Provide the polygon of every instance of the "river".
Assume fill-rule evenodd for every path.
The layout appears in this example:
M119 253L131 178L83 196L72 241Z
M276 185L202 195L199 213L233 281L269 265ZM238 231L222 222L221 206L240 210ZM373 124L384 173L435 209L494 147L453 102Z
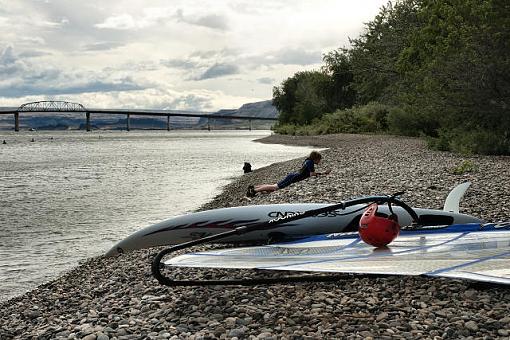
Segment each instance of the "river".
M305 156L310 148L258 143L253 140L269 135L270 131L109 131L81 132L76 131L44 132L12 132L0 131L0 300L11 298L54 278L85 259L103 254L115 243L138 229L171 217L193 211L214 197L232 179L243 174L242 167L246 160L254 169L277 162Z

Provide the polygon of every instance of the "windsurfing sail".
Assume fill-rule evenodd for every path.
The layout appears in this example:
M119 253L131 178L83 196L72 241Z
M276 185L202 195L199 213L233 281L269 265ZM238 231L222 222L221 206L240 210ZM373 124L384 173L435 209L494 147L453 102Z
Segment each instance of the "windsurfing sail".
M474 224L428 227L418 230L403 230L398 238L386 248L377 249L362 242L357 233L343 233L313 236L299 241L261 246L228 249L194 253L179 256L164 261L164 265L184 267L259 269L293 271L395 275L423 275L427 276L456 278L510 285L510 224Z

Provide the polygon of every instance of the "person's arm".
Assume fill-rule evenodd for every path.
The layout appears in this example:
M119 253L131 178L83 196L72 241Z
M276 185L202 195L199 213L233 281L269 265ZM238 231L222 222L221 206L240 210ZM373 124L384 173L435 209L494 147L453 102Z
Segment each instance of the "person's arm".
M331 169L328 169L323 172L315 172L311 173L311 176L315 176L326 175L330 173L331 171Z
M309 175L311 177L318 176L318 174L315 170L315 165L313 161L309 159L308 158L305 162L304 167L308 169Z

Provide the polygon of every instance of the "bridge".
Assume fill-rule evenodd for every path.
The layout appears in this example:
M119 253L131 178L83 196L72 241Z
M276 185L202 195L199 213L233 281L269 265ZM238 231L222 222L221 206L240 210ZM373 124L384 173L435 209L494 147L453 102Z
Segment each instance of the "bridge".
M246 120L249 122L249 129L251 130L252 126L251 124L252 120L274 121L278 118L258 117L231 115L225 115L202 112L180 112L169 110L147 110L125 109L87 109L82 104L63 101L37 101L23 104L16 109L0 110L0 114L13 114L15 122L14 130L19 132L19 127L20 113L33 112L73 112L85 114L86 126L86 131L91 131L91 114L98 114L117 115L119 114L126 115L126 130L130 131L130 120L131 116L167 116L167 130L170 131L170 117L190 117L207 118L208 130L211 130L210 120L215 119Z

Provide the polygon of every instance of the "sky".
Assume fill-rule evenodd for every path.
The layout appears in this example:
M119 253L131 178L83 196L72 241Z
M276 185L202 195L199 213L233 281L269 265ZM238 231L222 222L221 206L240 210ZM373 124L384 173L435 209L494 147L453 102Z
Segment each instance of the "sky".
M19 106L23 103L44 100L60 100L78 102L89 108L163 109L203 111L237 108L246 103L272 99L272 88L299 71L320 69L323 54L349 45L349 38L356 38L363 32L364 24L372 20L387 0L181 0L0 0L0 106Z

